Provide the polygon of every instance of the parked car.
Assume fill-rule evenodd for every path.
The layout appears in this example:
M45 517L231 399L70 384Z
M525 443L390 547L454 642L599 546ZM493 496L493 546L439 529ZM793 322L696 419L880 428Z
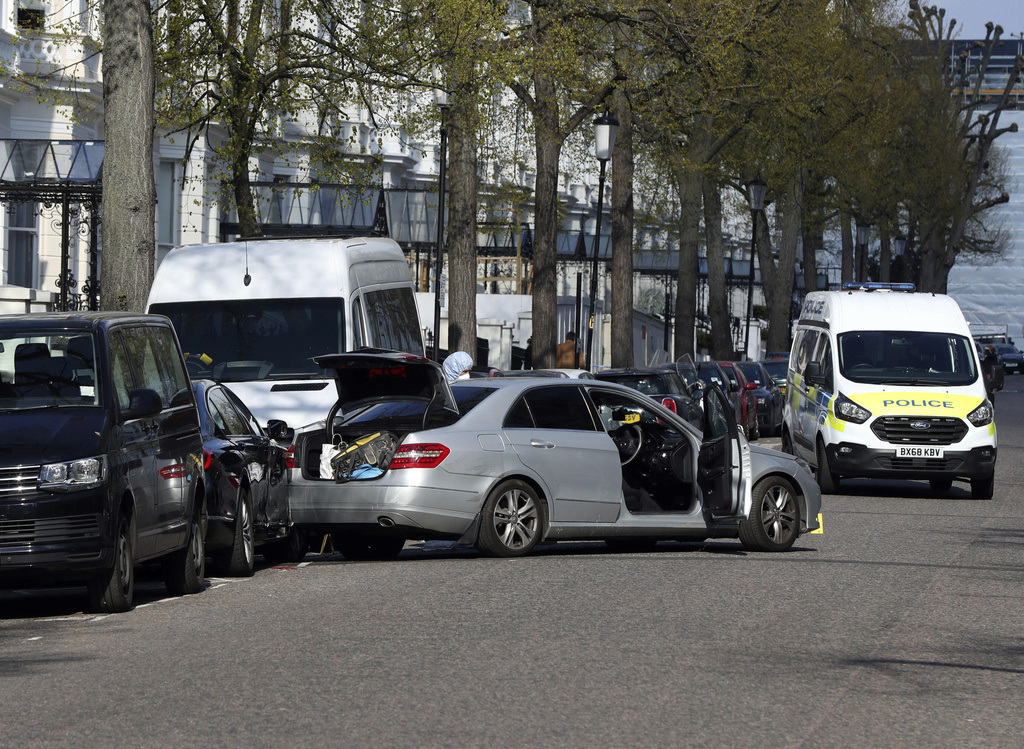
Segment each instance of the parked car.
M203 449L196 406L178 342L169 320L162 316L120 313L10 314L0 317L0 472L0 584L10 588L28 585L86 585L89 610L108 613L128 611L133 604L136 563L160 561L167 589L173 596L200 592L205 574L204 530L206 521Z
M406 539L447 539L473 544L484 554L509 558L528 554L541 540L600 539L617 548L647 547L662 539L739 538L746 548L777 552L790 548L800 534L819 528L820 494L805 465L784 453L750 446L738 430L722 390L716 387L705 389L703 433L659 403L624 386L594 379L506 378L461 381L449 386L438 364L413 355L350 353L317 357L318 365L334 372L339 399L320 427L298 435L291 496L293 518L297 524L332 535L336 549L353 559L389 558L399 554ZM352 457L353 471L323 479L318 468L324 445L343 444L341 456L367 448L366 454Z
M761 363L775 381L785 399L787 390L786 386L789 364L789 357L787 357L761 361Z
M736 364L747 379L747 388L753 392L757 402L757 409L758 433L769 436L780 436L783 420L785 399L774 378L760 362L740 362Z
M999 343L992 344L999 362L1003 367L1004 373L1009 373L1014 372L1019 373L1024 372L1024 355L1014 346L1010 344Z
M703 412L699 403L690 396L689 390L678 374L667 370L626 368L601 370L595 374L596 379L609 382L615 382L647 395L679 415L699 429L703 426Z
M715 361L702 361L697 363L697 375L706 387L714 385L720 388L726 396L728 401L732 407L735 421L739 425L743 425L743 418L741 401L731 389L729 378L719 363Z
M225 386L213 381L201 380L192 381L202 430L208 520L205 544L217 574L228 576L251 576L254 570L254 559L257 548L269 562L276 564L301 561L309 547L305 535L292 527L287 494L287 456L293 433L282 420L271 420L264 429L241 400Z
M729 392L740 404L740 423L748 439L753 441L758 439L760 435L757 411L757 400L752 390L748 388L748 383L746 378L735 362L725 362L718 362L728 379Z

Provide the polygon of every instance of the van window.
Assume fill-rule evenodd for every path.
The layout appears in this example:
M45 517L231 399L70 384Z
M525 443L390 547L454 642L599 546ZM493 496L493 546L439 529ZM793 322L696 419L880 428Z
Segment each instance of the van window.
M127 409L130 403L129 390L136 387L122 337L119 332L112 332L108 337L108 347L111 373L114 395L121 409Z
M822 375L825 381L824 389L829 392L834 392L834 370L832 358L832 348L829 336L822 334L820 337L820 344L813 360L819 362Z
M795 369L798 374L804 375L806 371L807 365L812 359L819 335L816 331L808 330L804 330L800 339L795 365Z
M423 355L423 349L414 294L409 287L366 291L363 296L370 344L375 347Z
M187 360L190 374L229 381L321 377L331 376L312 361L312 357L345 351L344 326L344 300L337 298L294 298L165 303L151 305L150 312L170 317Z
M855 382L877 384L948 386L960 386L973 383L978 376L971 350L973 343L966 337L947 333L908 331L852 331L839 335L837 340L840 370L843 376Z
M361 300L357 298L352 301L352 313L351 317L352 335L352 349L357 350L367 345L362 312Z
M63 330L12 331L0 338L0 405L5 410L58 406L98 406L98 392L95 373L95 343L93 335L87 333L79 335Z
M162 406L166 408L190 403L188 380L177 357L173 336L169 329L153 327L134 327L123 331L124 339L137 387L149 388L157 392L160 397Z

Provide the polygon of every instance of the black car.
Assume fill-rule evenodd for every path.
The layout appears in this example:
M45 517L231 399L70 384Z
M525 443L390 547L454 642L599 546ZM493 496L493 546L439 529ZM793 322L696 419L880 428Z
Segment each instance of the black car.
M1010 344L1000 343L994 343L990 344L995 350L999 364L1003 366L1004 373L1009 373L1014 372L1019 373L1024 372L1024 355L1014 346Z
M698 377L705 386L715 385L725 393L730 405L733 409L736 422L740 425L744 425L744 416L742 402L736 391L732 389L731 380L720 364L715 361L701 361L696 364Z
M784 402L784 397L774 378L761 362L740 362L736 364L747 378L748 386L754 385L753 392L757 401L757 409L758 429L759 433L768 436L780 435L783 420Z
M225 386L210 380L200 379L193 382L202 431L208 519L206 546L217 574L228 576L249 576L253 574L256 548L271 563L297 562L304 558L309 543L300 531L292 529L287 494L287 450L294 432L281 420L271 420L264 430L240 399Z
M204 529L206 519L202 443L196 406L177 339L168 318L155 315L92 312L0 315L0 522L0 586L81 584L88 588L90 610L108 613L128 611L133 604L136 563L153 560L161 563L168 592L175 595L199 593L205 576Z
M700 404L690 396L690 391L677 373L661 369L644 369L626 368L601 370L593 375L599 380L614 382L638 391L656 400L698 428L703 429L703 411Z

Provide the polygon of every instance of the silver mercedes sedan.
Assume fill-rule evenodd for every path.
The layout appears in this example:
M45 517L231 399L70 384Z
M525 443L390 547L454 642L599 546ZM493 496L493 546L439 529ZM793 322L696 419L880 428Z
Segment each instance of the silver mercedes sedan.
M746 549L785 552L801 534L819 529L820 493L805 463L785 453L747 445L721 389L705 389L703 432L648 397L617 384L588 379L543 378L471 379L448 385L438 364L419 356L367 350L319 357L317 363L334 372L339 399L323 421L297 436L290 499L293 521L301 528L332 535L335 549L351 559L385 559L397 555L407 539L445 539L474 545L485 555L508 557L526 555L541 541L601 539L614 549L638 550L665 539L738 538Z

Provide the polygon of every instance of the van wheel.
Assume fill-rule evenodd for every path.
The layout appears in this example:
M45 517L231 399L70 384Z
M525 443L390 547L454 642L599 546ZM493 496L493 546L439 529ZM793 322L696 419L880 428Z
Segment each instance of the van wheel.
M239 491L235 515L234 531L232 544L230 548L217 551L213 556L214 565L219 574L231 577L248 577L254 574L254 532L252 516L251 501L247 490L243 489Z
M132 607L134 588L134 563L133 558L134 532L134 524L128 517L122 516L119 525L114 551L114 561L112 569L101 573L88 582L89 610L95 613L119 613L128 611Z
M502 557L515 557L527 555L538 544L546 529L546 505L533 488L523 480L511 479L500 484L491 492L482 509L481 524L477 542L478 549L487 556Z
M971 490L972 498L977 499L992 499L994 492L994 474L986 478L976 479L971 479Z
M165 583L168 593L179 596L201 592L205 575L205 548L206 514L204 504L198 501L189 524L188 537L185 547L165 556L162 562Z
M823 494L834 494L838 493L838 488L839 478L832 470L829 464L826 451L823 442L818 441L816 452L816 461L817 465L815 473L816 479L820 489Z
M757 551L778 552L788 550L794 543L799 533L800 512L795 493L791 484L781 477L771 476L757 483L753 488L751 509L747 517L741 520L739 526L739 538L744 547Z
M781 451L792 455L795 454L793 448L790 435L787 429L784 427L780 427L781 431Z
M405 538L396 536L381 536L377 537L349 534L333 536L335 549L348 559L355 561L381 561L393 559L404 549Z
M261 547L261 553L267 562L273 565L300 563L309 551L309 537L307 533L293 526L284 539L272 542Z

